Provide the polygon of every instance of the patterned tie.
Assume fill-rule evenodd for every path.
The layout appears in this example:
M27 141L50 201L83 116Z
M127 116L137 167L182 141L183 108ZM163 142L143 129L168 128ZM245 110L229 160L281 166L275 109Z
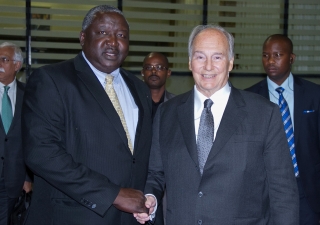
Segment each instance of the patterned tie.
M299 172L298 168L297 161L295 153L295 145L293 127L292 122L288 105L283 95L284 88L280 87L279 86L276 90L279 94L279 103L280 111L282 115L282 118L288 143L292 160L293 165L294 169L295 176L297 177L299 176Z
M4 91L2 101L2 109L1 114L2 122L6 133L6 135L10 127L12 121L13 115L11 103L10 99L8 95L8 91L10 87L8 86L4 86Z
M123 113L122 109L120 105L119 101L113 86L113 81L114 77L112 75L108 74L106 77L106 83L105 90L111 101L115 109L119 116L124 129L128 140L128 145L131 152L133 155L133 149L130 136L125 119Z
M213 116L211 110L211 106L213 105L213 101L210 99L206 99L204 102L204 108L201 115L197 140L197 149L198 153L199 167L201 175L202 175L205 163L209 154L213 144L214 132L214 123Z

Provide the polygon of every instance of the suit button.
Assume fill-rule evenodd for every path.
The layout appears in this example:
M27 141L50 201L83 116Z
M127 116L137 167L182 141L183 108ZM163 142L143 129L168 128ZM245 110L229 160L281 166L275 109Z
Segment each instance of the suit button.
M198 224L201 225L202 224L202 220L198 220Z
M90 207L94 209L95 207L96 209L96 204L94 204Z
M133 158L133 165L135 162L135 158Z
M5 138L5 142L9 141L8 140L8 138Z
M201 198L203 195L204 194L200 191L198 194L199 197Z

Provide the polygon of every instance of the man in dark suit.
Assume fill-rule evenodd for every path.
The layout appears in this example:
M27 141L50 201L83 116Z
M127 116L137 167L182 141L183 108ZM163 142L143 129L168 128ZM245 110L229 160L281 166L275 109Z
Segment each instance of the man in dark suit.
M144 58L143 65L143 69L141 70L141 74L145 83L146 83L150 90L152 98L152 117L153 119L160 104L167 101L176 96L168 91L167 91L165 87L167 79L171 76L171 71L169 68L169 63L168 59L164 54L157 52L151 52ZM157 215L156 224L166 224L165 220L166 216L165 214L166 202L166 194L164 194L162 201L162 206L164 210L159 210L158 207ZM164 220L163 222L162 217Z
M31 191L31 184L30 180L26 180L26 167L23 158L21 128L21 111L24 88L24 84L20 82L16 79L16 75L21 68L23 63L23 58L21 50L16 44L5 42L0 45L0 112L1 116L0 125L0 188L0 225L7 225L10 221L10 215L13 209L14 205L23 189L27 192Z
M194 89L184 94L178 96L160 106L154 120L154 129L152 146L150 155L149 170L145 193L154 195L148 195L146 205L153 214L156 203L155 198L160 199L165 186L167 195L167 225L184 224L193 224L228 225L232 224L255 225L271 224L270 217L276 225L298 224L298 193L285 134L281 122L281 118L278 106L255 94L239 90L231 86L228 82L228 76L233 66L233 51L234 41L232 35L220 26L212 25L198 25L192 32L189 38L189 68L192 72L195 83ZM146 213L134 213L135 218L141 223L148 219Z
M279 94L275 91L279 87L284 88L283 96L288 103L290 113L294 128L294 136L295 152L298 169L297 180L300 199L300 225L314 225L320 223L320 130L320 86L292 75L291 71L291 67L295 60L292 41L288 37L278 34L268 36L263 45L262 63L267 74L267 78L247 89L246 90L260 94L274 103L278 104Z
M143 67L141 71L141 75L145 83L146 83L150 90L152 98L152 116L153 118L159 105L164 102L174 97L175 95L167 91L165 87L167 79L171 76L171 71L169 68L169 63L167 57L161 53L155 52L150 52L144 59L143 63Z
M149 90L142 81L120 67L129 52L129 26L121 11L108 5L93 7L84 18L80 38L82 52L72 59L57 64L45 66L34 71L27 83L25 94L23 112L23 130L25 149L25 159L28 166L35 172L33 197L26 222L27 225L68 224L122 225L135 224L135 220L130 213L136 211L145 212L145 198L142 191L145 185L151 141L151 99Z

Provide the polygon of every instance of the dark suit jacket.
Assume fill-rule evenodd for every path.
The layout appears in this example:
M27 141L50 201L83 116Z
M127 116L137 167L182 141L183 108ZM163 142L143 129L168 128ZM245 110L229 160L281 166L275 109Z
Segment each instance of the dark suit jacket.
M133 156L128 147L126 135L118 115L100 83L80 53L76 58L58 64L45 66L34 71L27 83L24 102L23 115L23 129L26 163L35 174L33 198L26 223L31 225L66 224L88 225L86 224L104 225L108 224L119 225L138 224L132 214L121 212L113 206L113 202L118 194L120 187L128 187L143 190L145 185L151 141L151 97L148 89L143 82L131 74L122 69L120 71L139 109L139 120L137 125Z
M1 175L3 172L7 195L11 198L16 198L20 195L26 176L26 167L24 161L22 147L21 124L21 112L23 96L25 87L23 83L22 83L17 80L17 85L16 102L14 116L11 125L7 134L5 133L1 118L0 119L0 158L0 173Z
M296 154L300 175L300 179L306 194L309 203L314 211L320 213L320 86L294 76L294 130ZM269 99L269 94L268 90L267 79L264 80L245 90L257 93ZM304 113L308 110L314 110L314 112Z
M173 95L175 94L168 92L166 89L165 91L164 102L165 102L172 98L176 96L177 95Z
M274 217L275 225L298 224L298 193L285 134L281 122L281 117L277 106L257 95L232 88L230 96L212 148L201 176L199 171L194 123L194 90L180 95L161 105L154 120L154 132L149 164L149 173L145 193L153 193L156 197L160 197L166 184L167 202L167 225L186 224L193 224L228 225L232 224L255 225L269 224L270 213Z

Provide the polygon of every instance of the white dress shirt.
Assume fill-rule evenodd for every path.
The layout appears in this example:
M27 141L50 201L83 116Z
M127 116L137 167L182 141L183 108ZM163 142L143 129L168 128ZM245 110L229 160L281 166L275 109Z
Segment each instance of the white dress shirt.
M16 79L14 79L11 83L6 86L8 86L10 87L8 91L8 95L10 99L12 108L13 116L15 111L16 98L16 94L17 86ZM2 100L4 92L4 87L5 85L0 82L0 114L2 111Z
M290 74L286 80L279 86L267 77L267 79L269 94L270 101L278 105L279 105L279 94L275 89L279 87L280 87L284 88L283 95L283 96L287 102L289 109L293 127L294 130L294 86L293 77L291 73Z
M117 69L110 74L114 76L113 85L123 112L131 139L132 145L134 147L136 129L138 121L139 114L139 110L132 96L130 91L122 77L120 73L120 69L119 68ZM104 89L105 89L106 83L105 79L107 74L96 69L87 59L84 54L84 52L82 52L82 54L84 58L94 73Z
M213 102L213 106L212 104L211 109L213 115L214 121L214 139L215 139L220 123L230 95L231 89L229 83L225 83L227 84L222 88L213 94L210 98ZM204 108L204 101L209 98L205 96L197 90L196 85L194 87L194 120L195 130L196 140L198 133L199 127L201 114Z

